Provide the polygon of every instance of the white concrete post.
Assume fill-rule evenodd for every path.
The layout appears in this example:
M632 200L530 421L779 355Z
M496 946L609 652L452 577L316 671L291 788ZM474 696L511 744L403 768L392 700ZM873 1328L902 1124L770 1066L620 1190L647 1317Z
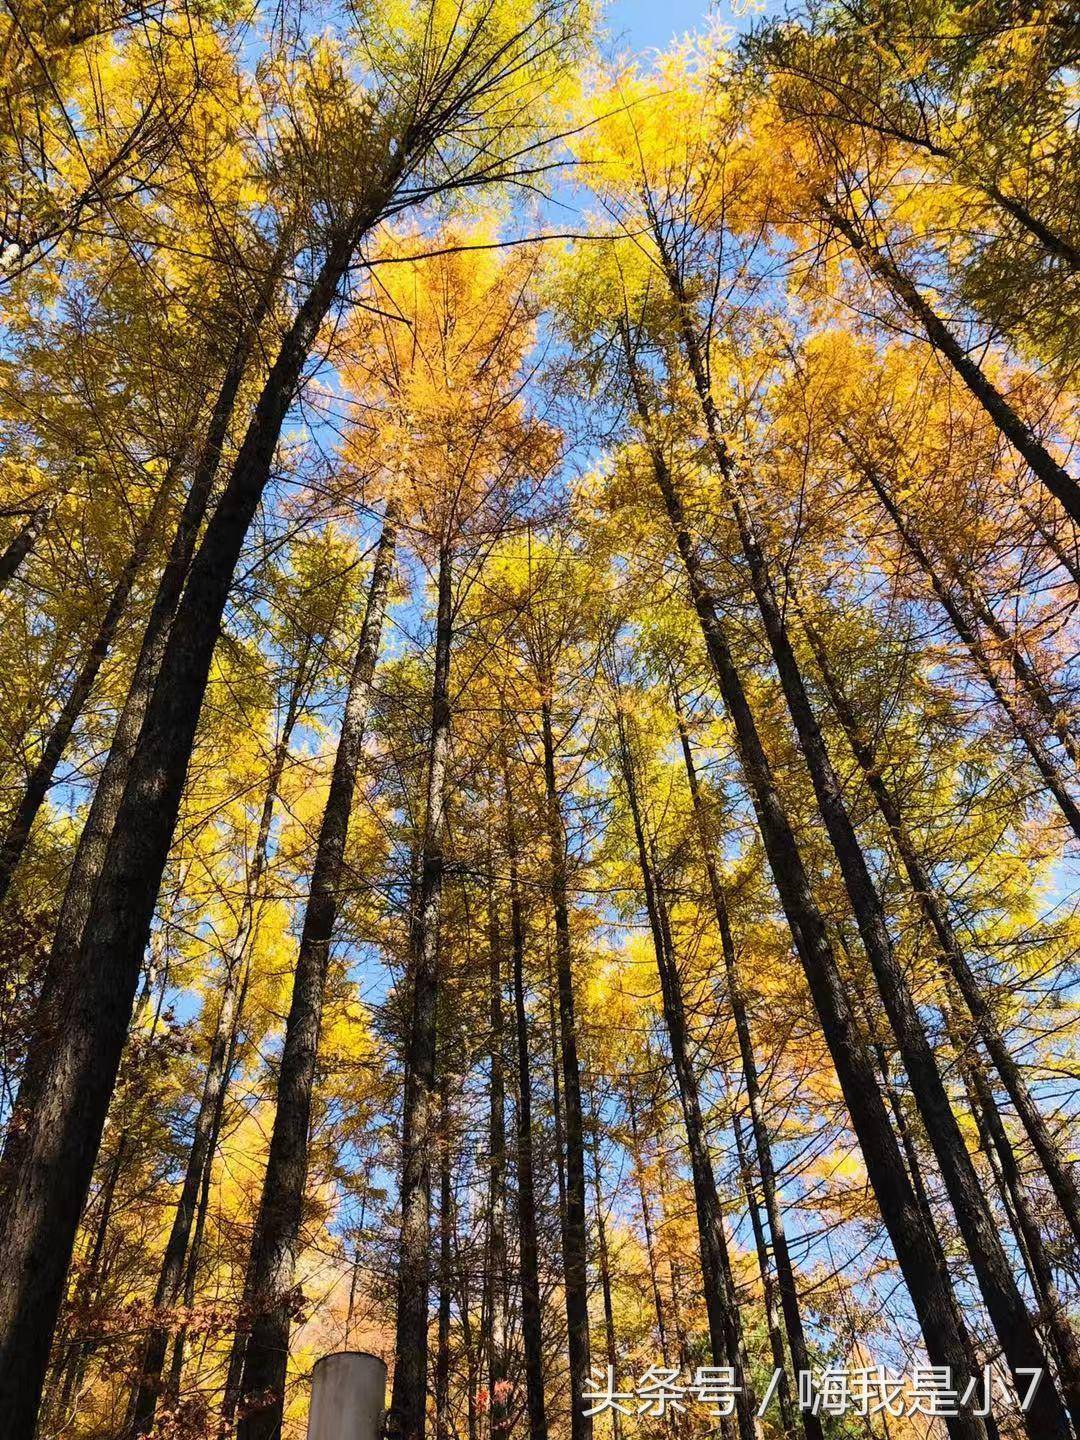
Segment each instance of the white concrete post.
M385 1408L387 1371L385 1363L377 1357L363 1352L339 1352L323 1356L314 1366L308 1426L308 1440L379 1440Z

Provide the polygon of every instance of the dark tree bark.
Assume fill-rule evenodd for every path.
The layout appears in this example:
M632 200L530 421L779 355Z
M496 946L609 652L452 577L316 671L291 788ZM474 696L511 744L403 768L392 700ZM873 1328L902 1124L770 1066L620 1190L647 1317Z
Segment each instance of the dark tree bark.
M189 1247L201 1191L213 1165L213 1150L228 1082L232 1070L248 979L247 949L255 921L279 786L307 678L306 655L293 680L286 713L273 755L236 935L227 954L218 1014L183 1179L155 1290L154 1308L157 1319L145 1342L133 1409L133 1434L148 1435L153 1427L170 1334L169 1313L179 1301L188 1269Z
M950 364L997 427L1040 480L1074 520L1080 520L1080 485L1054 458L973 359L911 279L887 253L873 244L854 220L834 201L820 193L816 198L824 217L848 242L870 276L880 281L894 298L923 329L931 346Z
M1070 793L1061 769L1032 724L1015 703L1004 685L982 643L973 618L939 573L912 522L900 509L881 476L872 465L861 459L849 441L841 437L856 464L895 526L905 549L922 571L976 668L1020 738L1074 834L1080 839L1080 807Z
M137 579L146 561L175 482L179 466L177 461L165 474L149 510L138 530L133 547L119 576L71 687L56 718L0 841L0 904L5 899L26 847L33 824L52 784L67 745L88 701L98 675L111 650Z
M571 1397L571 1440L592 1440L592 1418L585 1415L583 1395L590 1371L590 1343L587 1295L587 1257L583 1118L576 1030L568 899L566 838L557 785L551 711L550 684L543 685L541 712L549 879L555 931L555 953L562 1074L566 1168L566 1197L563 1218L563 1248Z
M1029 506L1021 503L1020 508L1037 534L1060 566L1070 577L1076 586L1080 587L1080 558L1077 554L1075 544L1071 553L1057 536Z
M780 1206L770 1137L763 1110L759 1079L729 913L715 858L715 838L712 834L689 738L676 689L672 690L677 726L724 962L726 986L736 1030L763 1195L776 1268L782 1311L795 1374L811 1369L796 1283ZM820 1417L807 1410L800 1412L801 1427L808 1440L822 1440L823 1432Z
M1025 1259L1056 1359L1063 1392L1075 1430L1080 1435L1080 1344L1054 1277L1053 1266L1044 1243L1041 1224L1026 1196L1020 1168L990 1083L977 1052L956 1031L950 1015L946 1011L946 1021L957 1049L959 1066L982 1143L1022 1254Z
M669 1361L665 1307L660 1287L652 1215L645 1178L642 1151L637 1120L634 1080L628 1076L627 1093L627 1104L630 1129L630 1150L641 1209L653 1300L657 1323L657 1332L664 1366L668 1367Z
M623 334L639 420L716 678L736 731L739 753L770 866L882 1214L916 1310L932 1362L951 1366L955 1374L972 1380L967 1335L947 1271L940 1264L896 1143L871 1057L854 1018L791 824L784 808L719 617L719 609L707 581L704 564L686 522L681 501L663 451L652 433L646 390L635 361L631 334L626 326ZM965 1412L946 1421L952 1440L984 1440L986 1430L979 1418Z
M281 1427L295 1268L307 1175L310 1120L327 970L340 900L347 837L394 558L397 516L388 506L370 578L366 610L349 679L332 776L318 838L278 1076L275 1118L245 1288L250 1300L251 1328L245 1344L237 1440L275 1440Z
M755 521L744 500L724 441L699 338L691 322L687 298L674 267L666 261L666 274L679 311L681 337L713 455L724 481L753 592L788 709L865 950L984 1299L1003 1351L1014 1372L1046 1368L1046 1357L1038 1332L1021 1294L952 1107L926 1030L892 947L885 911L870 873L790 641L785 615ZM1068 1420L1055 1385L1047 1374L1022 1419L1032 1440L1068 1437Z
M452 1287L452 1237L453 1221L451 1183L449 1130L450 1123L448 1079L444 1076L440 1084L440 1130L439 1279L437 1341L435 1373L435 1440L449 1440L451 1432L450 1401L450 1334Z
M31 553L52 517L61 497L60 496L40 502L33 510L0 554L0 594L15 577L26 558Z
M97 884L91 913L78 950L59 959L64 1024L45 1066L12 1188L0 1251L0 1266L9 1280L0 1303L0 1409L7 1414L13 1440L31 1440L49 1348L75 1235L129 1023L139 968L175 823L210 665L235 566L269 475L278 438L320 323L328 312L352 254L354 234L335 238L317 278L284 339L260 397L228 483L193 562L184 596L177 610Z
M594 1093L591 1097L592 1109L590 1128L590 1144L593 1172L594 1213L596 1222L598 1259L604 1315L606 1361L613 1375L617 1372L617 1342L615 1329L609 1252L602 1191L602 1171L600 1156L598 1112ZM620 1413L615 1409L611 1413L612 1434L615 1440L620 1440L622 1430Z
M800 619L821 674L828 698L901 859L915 898L940 947L940 957L956 985L1047 1176L1077 1242L1080 1243L1080 1190L1073 1170L1055 1142L1016 1061L1011 1054L949 916L948 907L905 824L897 801L885 779L873 743L867 736L832 665L823 639L800 605Z
M681 985L664 900L647 841L625 720L620 708L616 714L620 747L620 766L634 830L643 887L661 988L662 1007L679 1101L689 1148L711 1353L714 1365L732 1367L738 1391L735 1416L722 1419L720 1428L725 1437L738 1435L740 1440L755 1440L754 1407L744 1363L741 1327L731 1271L723 1217L700 1101L698 1081L691 1057L691 1045Z
M34 1032L20 1085L15 1115L6 1135L0 1172L0 1203L6 1200L7 1184L19 1168L28 1119L35 1109L42 1079L64 1014L64 990L72 978L66 966L78 950L109 841L113 831L146 708L163 656L168 634L204 517L239 389L253 343L271 300L271 286L267 286L233 355L218 394L150 612L131 679L109 751L82 830L68 879L34 1022Z
M743 1189L751 1224L762 1287L765 1316L774 1368L778 1375L776 1394L782 1431L787 1436L794 1436L798 1428L792 1409L792 1395L780 1316L769 1258L767 1238L743 1131L741 1116L736 1111L733 1115L733 1127Z
M489 1115L488 1224L485 1284L486 1337L490 1421L492 1440L505 1436L510 1420L507 1383L506 1340L507 1325L506 1250L506 1197L505 1044L503 1010L503 958L501 920L493 865L489 869L489 970L490 1072Z
M444 829L451 721L449 683L453 622L451 550L445 544L439 553L436 638L421 871L413 944L412 1005L407 1044L400 1195L401 1221L394 1381L386 1431L391 1440L423 1440L426 1416L430 1250L431 1153L437 1128L435 1085L437 1006L439 983L438 948L444 868Z
M544 1385L542 1317L532 1139L532 1087L524 977L525 929L519 878L519 858L514 802L509 779L509 766L504 766L508 857L517 1084L516 1129L516 1152L522 1335L530 1440L547 1440Z

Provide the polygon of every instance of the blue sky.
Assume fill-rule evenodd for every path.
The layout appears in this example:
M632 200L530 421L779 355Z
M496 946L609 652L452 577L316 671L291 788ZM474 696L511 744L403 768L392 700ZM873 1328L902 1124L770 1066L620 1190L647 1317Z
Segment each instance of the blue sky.
M712 12L724 22L737 26L739 23L728 0L677 0L609 0L607 15L609 29L630 48L638 50L652 47L665 48L672 38L699 27Z

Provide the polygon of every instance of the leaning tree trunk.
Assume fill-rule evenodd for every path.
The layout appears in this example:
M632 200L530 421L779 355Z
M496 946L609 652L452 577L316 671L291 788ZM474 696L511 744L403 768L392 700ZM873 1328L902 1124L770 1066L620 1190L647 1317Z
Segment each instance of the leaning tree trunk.
M1032 1283L1056 1358L1063 1391L1076 1434L1080 1435L1080 1345L1065 1302L1059 1291L1039 1220L1027 1198L1018 1161L979 1055L969 1047L964 1036L953 1034L960 1069L976 1124L1021 1252L1025 1257ZM952 1030L951 1017L945 1009L946 1024Z
M721 1431L726 1438L738 1434L740 1440L755 1440L753 1405L743 1364L741 1329L720 1202L700 1102L698 1081L692 1062L682 989L665 910L648 848L624 718L620 709L617 715L622 776L633 825L648 916L660 982L662 1006L676 1084L689 1150L701 1258L703 1283L713 1364L733 1369L737 1391L736 1416L721 1420Z
M62 496L57 496L38 504L0 554L0 592L1 594L18 572L26 558L33 550L53 515Z
M1048 731L1056 737L1075 767L1080 762L1080 745L1062 708L1051 695L1042 676L1020 647L1020 642L999 619L976 577L965 572L954 556L944 555L945 563L967 601L976 620L983 625L999 646L1019 686L1026 695Z
M590 1343L587 1295L587 1260L583 1118L577 1043L567 888L567 859L566 838L556 782L555 749L552 728L550 686L545 686L541 707L546 822L550 891L555 927L555 952L562 1073L566 1167L566 1195L562 1230L570 1378L571 1440L592 1440L592 1417L584 1414L584 1392L590 1371Z
M727 993L733 1014L762 1189L776 1269L782 1311L795 1375L811 1369L794 1272L780 1207L771 1141L763 1110L758 1072L728 908L716 863L712 836L688 733L675 688L672 692L679 738L723 956ZM806 1440L824 1440L820 1417L806 1408L799 1413Z
M930 344L953 368L1001 433L1028 464L1034 473L1074 520L1080 521L1080 487L1075 479L1058 463L959 341L911 279L890 256L873 244L858 225L832 200L820 193L816 198L825 217L847 240L870 276L880 281L896 300L922 327Z
M22 1075L14 1117L6 1135L0 1172L0 1206L6 1206L9 1185L22 1163L23 1145L55 1043L66 1021L66 988L79 983L72 969L93 903L95 889L116 822L145 713L162 662L169 633L205 515L241 383L253 345L273 296L274 284L265 286L225 373L194 466L192 478L157 588L126 696L79 841L67 882L40 996L35 1012L33 1037Z
M532 1139L532 1087L524 979L525 931L519 877L519 860L514 801L511 791L508 765L504 765L512 956L517 1083L516 1127L516 1152L522 1337L530 1440L547 1440L544 1383L542 1317Z
M394 1379L386 1433L393 1440L423 1440L426 1414L430 1258L431 1158L437 1127L435 1084L438 985L438 946L444 870L444 836L451 721L449 681L453 623L452 578L453 554L445 543L439 552L437 620L421 874L413 941L412 1008L407 1042L400 1195L401 1221Z
M266 862L276 800L307 677L306 653L291 687L285 718L274 752L237 930L227 955L215 1031L208 1059L192 1141L154 1296L155 1323L146 1339L133 1410L133 1432L137 1435L149 1434L153 1427L171 1328L168 1315L180 1299L200 1189L213 1161L213 1144L233 1060L247 984L247 954Z
M946 1090L929 1038L893 949L885 912L857 836L791 643L783 608L772 579L768 557L752 514L742 499L708 380L704 356L690 317L690 306L674 267L667 261L666 274L679 310L681 345L692 376L713 455L726 488L750 582L782 690L873 975L911 1083L911 1087L998 1339L1014 1373L1047 1369L1044 1348L1014 1276ZM1031 1440L1068 1439L1068 1420L1055 1385L1047 1375L1022 1418Z
M0 1241L0 1268L7 1281L0 1303L0 1412L7 1414L11 1440L31 1440L51 1341L76 1232L130 1020L138 974L173 833L202 702L234 570L270 472L281 429L300 383L304 364L351 259L361 225L334 236L315 281L281 343L223 494L192 564L149 704L78 953L63 957L65 1023L42 1078Z
M927 551L910 520L905 516L873 467L858 459L852 446L844 440L859 468L893 522L904 546L923 572L978 671L1020 738L1074 834L1080 839L1080 807L1070 793L1060 768L1034 727L1013 701L983 646L972 618L938 573Z
M893 1133L872 1059L852 1012L792 826L785 811L740 676L728 646L698 548L689 531L678 492L663 451L653 433L644 383L634 359L632 337L624 324L623 335L639 420L716 678L736 732L739 753L770 866L883 1217L914 1304L932 1363L950 1365L964 1383L971 1375L967 1335L948 1273L938 1260ZM985 1440L986 1428L977 1416L964 1412L945 1421L952 1440Z
M821 674L827 696L866 783L884 820L905 870L915 898L938 943L942 960L957 986L1054 1191L1075 1238L1080 1244L1080 1191L1073 1170L1055 1142L1016 1061L1011 1054L949 917L948 907L905 824L898 803L883 774L874 745L867 736L836 674L821 636L796 599L801 623Z
M101 668L110 652L136 581L150 551L179 469L177 460L167 470L148 512L139 528L130 554L118 577L94 636L83 657L74 681L54 722L38 759L32 769L0 843L0 904L4 900L26 847L33 824L52 784L58 766L76 725L83 712Z
M317 843L278 1075L275 1117L245 1287L250 1303L251 1329L246 1342L240 1388L239 1440L276 1440L282 1421L294 1274L307 1175L310 1119L326 978L334 929L340 902L347 836L359 769L373 676L377 660L393 564L396 535L396 512L388 505L371 575L365 614L350 675L333 770Z

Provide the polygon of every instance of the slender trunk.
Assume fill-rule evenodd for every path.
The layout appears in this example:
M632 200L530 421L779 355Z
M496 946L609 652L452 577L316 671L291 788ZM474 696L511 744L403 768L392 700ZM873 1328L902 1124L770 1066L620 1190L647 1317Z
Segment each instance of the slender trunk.
M132 550L118 578L97 629L37 761L32 769L0 843L0 904L4 900L26 847L34 821L47 795L69 740L89 698L100 670L109 654L139 574L148 556L179 469L178 459L164 476L149 511L138 530Z
M723 956L727 992L734 1019L766 1211L776 1267L782 1309L795 1375L810 1370L810 1360L805 1338L793 1266L783 1224L770 1137L764 1116L758 1072L728 908L715 859L715 841L710 829L688 733L677 694L673 688L675 714L687 778ZM823 1433L820 1418L806 1409L799 1415L806 1440L822 1440Z
M792 1398L780 1316L769 1258L766 1234L743 1132L742 1119L736 1111L733 1116L733 1127L744 1193L754 1238L762 1289L766 1322L774 1368L779 1377L776 1390L782 1431L787 1436L795 1436L797 1428L792 1407Z
M335 236L318 275L284 339L265 384L227 484L190 569L185 591L176 613L94 893L92 910L78 947L57 957L61 984L57 1012L65 1018L41 1075L10 1193L0 1244L0 1268L7 1280L0 1302L0 1413L7 1414L10 1440L32 1440L48 1356L76 1233L130 1021L137 980L176 821L210 667L235 567L270 473L281 429L296 393L308 355L349 264L358 232Z
M241 995L237 1008L237 1020L234 1027L226 1070L225 1081L220 1090L200 1186L193 1231L186 1260L182 1300L186 1314L175 1335L166 1389L168 1394L175 1400L179 1393L187 1344L188 1328L186 1315L190 1314L195 1302L199 1267L209 1206L215 1156L217 1152L224 1115L225 1100L235 1073L236 1060L240 1042L239 1019L243 1012L245 996Z
M566 1197L563 1219L563 1249L571 1398L571 1440L592 1440L592 1416L585 1416L583 1395L590 1371L590 1344L587 1293L587 1259L583 1120L577 1043L567 889L567 857L565 832L556 784L555 751L552 728L550 686L545 686L541 707L549 874L555 929L555 949L563 1089L566 1167Z
M642 1216L651 1287L662 1359L665 1367L669 1364L665 1309L660 1288L651 1210L644 1173L641 1145L638 1129L634 1088L632 1078L628 1083L628 1115L630 1126L631 1143L630 1147Z
M672 1319L678 1348L679 1369L686 1368L690 1351L689 1339L683 1316L682 1301L683 1289L681 1268L669 1242L665 1246L668 1252L669 1286ZM661 1204L661 1226L665 1225L668 1213L668 1195L665 1180L665 1165L658 1145L657 1158L657 1178Z
M77 952L92 906L94 891L115 824L150 694L159 671L169 631L203 520L250 349L250 339L260 326L271 296L268 288L263 306L254 313L245 343L238 344L219 391L155 596L106 762L99 777L68 878L35 1017L33 1038L20 1083L16 1112L4 1142L0 1201L6 1201L6 1185L19 1169L27 1124L36 1107L41 1084L65 1013L64 994L72 979L68 967Z
M754 1440L753 1404L743 1366L742 1337L720 1202L701 1108L697 1076L693 1066L681 984L658 874L650 857L624 717L620 708L616 715L620 747L620 765L634 829L642 881L660 983L663 1014L690 1157L710 1341L713 1365L732 1367L739 1392L734 1425L730 1416L720 1423L724 1436L739 1435L740 1440Z
M504 1030L502 995L502 934L497 891L493 867L489 867L489 992L490 1052L488 1216L488 1237L486 1271L487 1355L490 1423L493 1440L505 1434L510 1421L506 1376L506 1320L507 1300L506 1277L506 1199L505 1184L506 1150Z
M555 1162L560 1233L565 1222L566 1198L565 1137L563 1118L562 1087L560 1078L561 1064L554 976L549 953L547 959L548 1032L550 1043L552 1086L552 1112L555 1147Z
M624 337L638 412L654 471L721 693L735 728L739 752L770 866L881 1210L912 1298L933 1363L950 1365L963 1382L972 1376L967 1361L966 1332L947 1271L939 1264L897 1145L870 1055L856 1025L792 827L783 806L759 733L720 621L718 607L706 581L702 560L688 528L674 480L652 432L643 382L637 370L629 330L624 326ZM952 1440L983 1440L987 1431L979 1418L966 1412L945 1421Z
M169 1312L177 1305L185 1279L185 1263L204 1179L208 1179L213 1160L213 1147L234 1057L248 979L247 955L265 867L276 799L306 680L306 652L291 689L287 710L272 761L237 931L227 955L215 1032L207 1062L202 1093L182 1183L155 1291L154 1306L156 1321L146 1339L133 1410L133 1434L144 1435L152 1431L170 1333Z
M768 558L753 518L741 496L721 430L702 355L680 282L669 266L673 296L679 304L682 339L714 457L725 482L751 584L780 683L871 968L902 1057L910 1083L997 1336L1014 1372L1046 1368L1042 1343L1018 1287L942 1079L933 1050L891 942L885 912L862 851L791 643L784 612L772 579ZM1049 1374L1037 1390L1023 1420L1032 1440L1068 1437L1068 1420Z
M509 877L514 1007L517 1068L516 1149L522 1334L530 1440L547 1440L544 1385L542 1320L532 1139L532 1089L524 979L525 931L518 870L519 860L514 804L506 766L505 774L506 824Z
M1077 555L1075 545L1071 554L1053 532L1030 507L1021 502L1020 509L1062 569L1067 573L1076 585L1080 588L1080 559Z
M1017 1240L1027 1259L1034 1288L1052 1345L1056 1354L1063 1392L1076 1433L1080 1436L1080 1345L1066 1305L1058 1290L1043 1238L1042 1227L1027 1198L1019 1166L992 1089L978 1053L966 1043L964 1036L953 1034L961 1072L984 1147L1000 1178L1003 1200L1009 1207ZM952 1018L946 1009L946 1025L953 1031Z
M463 1347L466 1360L466 1400L468 1440L479 1440L477 1395L480 1365L478 1361L471 1320L471 1299L468 1267L463 1265L459 1251L457 1255L458 1265L460 1315ZM452 1232L454 1241L457 1246L456 1226Z
M1080 839L1080 807L1070 793L1059 766L1034 728L1013 701L985 650L978 635L974 621L941 577L909 518L904 515L874 467L858 459L852 446L844 439L845 446L855 458L859 468L893 522L904 546L923 572L980 675L1011 722L1075 835Z
M52 517L61 497L57 497L42 502L36 507L0 554L0 594L4 591L33 549Z
M869 274L881 282L894 298L922 327L930 344L947 360L1000 431L1074 520L1080 520L1080 487L1075 479L1058 463L960 343L911 279L890 256L871 242L859 226L826 196L819 194L817 200L825 217L846 239Z
M450 1440L450 1399L449 1395L450 1367L451 1279L451 1239L453 1226L449 1142L449 1093L448 1078L444 1076L440 1085L440 1188L439 1227L440 1235L437 1346L435 1373L435 1390L436 1440Z
M102 1281L102 1262L116 1190L126 1156L130 1133L125 1127L118 1137L116 1149L101 1191L101 1205L88 1263L73 1300L72 1308L76 1313L88 1304L91 1294ZM64 1372L57 1403L58 1429L66 1427L65 1415L81 1383L86 1366L96 1346L95 1338L85 1335L74 1346Z
M593 1172L594 1211L597 1231L597 1246L605 1326L606 1361L613 1376L617 1370L617 1348L611 1280L610 1259L604 1215L602 1193L598 1114L594 1095L592 1095L591 1138L591 1153ZM622 1430L620 1413L614 1409L611 1414L612 1434L615 1440L620 1440Z
M1042 677L1022 650L1018 638L1011 634L995 613L975 576L964 573L956 560L950 556L945 558L947 566L967 600L973 614L992 636L1000 647L1016 680L1050 733L1055 736L1074 765L1080 762L1080 746L1070 726L1068 714L1054 701Z
M402 1144L401 1223L394 1381L386 1434L393 1440L423 1440L426 1410L430 1249L430 1175L432 1140L436 1128L435 1089L439 930L444 868L443 840L451 718L449 683L453 617L452 594L452 552L444 545L439 555L436 641L422 861L413 954L412 1009L407 1048Z
M252 1321L245 1349L240 1388L241 1417L236 1430L239 1440L275 1440L281 1428L296 1257L307 1177L310 1119L327 969L339 906L347 836L359 768L373 676L377 660L394 557L396 517L392 508L387 509L371 574L365 614L350 675L333 770L317 843L277 1083L275 1118L249 1263L247 1287Z
M905 824L897 801L884 778L875 748L859 722L852 705L834 671L825 644L803 608L799 607L800 619L823 680L828 699L895 845L917 902L940 947L940 957L959 990L1052 1187L1076 1241L1080 1244L1080 1191L1074 1171L1055 1142L1016 1061L1011 1054L948 914L948 907Z

